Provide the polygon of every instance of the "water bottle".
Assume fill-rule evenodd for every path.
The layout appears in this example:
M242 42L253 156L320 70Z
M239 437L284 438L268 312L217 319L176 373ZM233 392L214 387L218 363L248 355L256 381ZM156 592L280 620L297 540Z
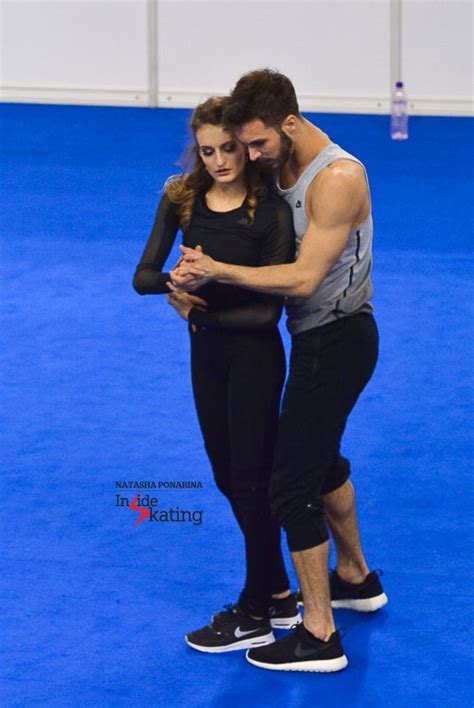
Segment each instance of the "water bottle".
M391 111L391 138L394 140L406 140L408 137L408 125L407 100L404 88L403 82L398 81L392 96Z

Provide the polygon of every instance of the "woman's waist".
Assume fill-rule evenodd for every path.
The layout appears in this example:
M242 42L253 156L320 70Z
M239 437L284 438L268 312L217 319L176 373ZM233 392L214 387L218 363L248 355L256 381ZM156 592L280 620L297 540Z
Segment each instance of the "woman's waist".
M220 342L233 342L237 341L246 342L273 342L278 343L282 342L280 330L277 324L271 327L247 327L243 326L235 327L214 327L202 325L195 325L188 322L188 330L190 334L192 342L202 340L214 341L216 345Z
M236 286L226 285L214 282L209 282L199 288L193 293L206 301L208 305L209 310L216 311L221 311L230 308L253 303L258 301L259 297L256 293Z

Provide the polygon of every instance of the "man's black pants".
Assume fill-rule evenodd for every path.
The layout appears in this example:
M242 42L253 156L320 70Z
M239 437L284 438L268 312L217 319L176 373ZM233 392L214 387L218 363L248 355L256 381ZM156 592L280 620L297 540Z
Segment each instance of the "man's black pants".
M300 551L320 545L328 539L321 497L341 487L350 475L349 461L340 455L340 443L350 413L363 389L372 376L378 356L378 330L373 316L365 313L347 317L293 336L289 375L283 399L273 471L270 486L270 504L286 533L290 551Z

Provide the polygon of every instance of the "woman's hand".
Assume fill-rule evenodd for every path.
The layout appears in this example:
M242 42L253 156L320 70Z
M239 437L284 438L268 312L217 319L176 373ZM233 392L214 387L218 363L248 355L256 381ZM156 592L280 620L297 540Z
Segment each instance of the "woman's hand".
M184 320L188 322L190 310L194 307L203 311L207 310L207 302L203 299L197 296L187 293L179 291L176 287L169 283L167 284L171 292L166 296L167 301Z

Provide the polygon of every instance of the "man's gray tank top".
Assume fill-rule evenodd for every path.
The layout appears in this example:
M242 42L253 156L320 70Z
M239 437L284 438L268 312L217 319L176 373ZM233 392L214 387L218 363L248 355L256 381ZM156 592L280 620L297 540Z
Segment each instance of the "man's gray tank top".
M314 293L308 298L298 298L288 297L285 303L287 315L287 326L290 333L294 335L315 327L320 326L344 317L365 312L370 313L373 309L369 301L372 296L371 278L373 222L371 207L368 216L357 228L351 230L345 248ZM298 256L302 239L307 229L308 221L305 210L305 198L308 187L318 173L335 160L342 159L349 159L362 165L368 185L367 173L362 163L334 142L321 150L292 187L288 189L281 189L277 181L276 190L291 205L296 236L296 257Z

